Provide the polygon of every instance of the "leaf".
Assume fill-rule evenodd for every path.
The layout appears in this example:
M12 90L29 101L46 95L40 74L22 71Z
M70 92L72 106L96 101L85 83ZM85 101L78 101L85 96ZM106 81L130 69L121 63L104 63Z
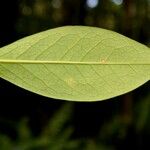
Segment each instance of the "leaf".
M36 93L49 97L60 99L79 101L92 101L108 99L128 92L138 87L150 79L150 49L147 47L135 41L117 33L103 29L91 27L73 26L69 26L65 27L62 27L50 30L26 37L0 49L0 77L9 81L19 86Z

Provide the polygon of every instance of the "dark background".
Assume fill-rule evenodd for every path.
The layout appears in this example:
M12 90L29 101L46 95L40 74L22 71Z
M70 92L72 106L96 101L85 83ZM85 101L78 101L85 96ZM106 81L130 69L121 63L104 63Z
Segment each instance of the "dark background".
M150 130L150 82L149 82L132 92L106 101L90 103L81 103L69 102L42 97L20 88L0 78L0 149L4 150L17 148L23 150L39 149L44 150L50 149L55 150L100 150L98 149L107 150L121 150L129 148L133 149L142 150L149 146ZM150 0L1 0L0 5L0 47L4 46L20 38L48 29L66 25L83 25L100 27L116 31L140 42L147 45L150 45ZM46 135L42 133L46 131ZM44 138L46 142L42 142ZM57 149L56 145L60 145ZM65 137L67 133L68 138Z

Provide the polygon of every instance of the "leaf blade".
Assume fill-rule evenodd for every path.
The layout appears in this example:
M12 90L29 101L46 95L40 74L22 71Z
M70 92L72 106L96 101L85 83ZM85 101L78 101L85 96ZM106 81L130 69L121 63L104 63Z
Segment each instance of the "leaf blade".
M1 77L22 87L29 90L42 95L59 99L73 100L78 101L88 101L103 100L126 93L136 88L149 80L150 74L150 53L149 48L117 33L101 29L89 27L63 27L54 29L25 38L5 47L1 48L0 53L0 77Z

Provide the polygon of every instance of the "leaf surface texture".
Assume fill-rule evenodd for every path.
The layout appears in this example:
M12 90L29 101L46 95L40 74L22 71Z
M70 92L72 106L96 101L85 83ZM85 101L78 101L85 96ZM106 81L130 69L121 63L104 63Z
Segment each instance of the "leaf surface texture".
M60 99L79 101L94 101L108 99L128 92L138 87L146 82L150 79L150 48L115 32L99 28L78 26L68 26L53 29L29 36L15 42L7 46L0 48L0 77L9 81L21 87L44 96Z

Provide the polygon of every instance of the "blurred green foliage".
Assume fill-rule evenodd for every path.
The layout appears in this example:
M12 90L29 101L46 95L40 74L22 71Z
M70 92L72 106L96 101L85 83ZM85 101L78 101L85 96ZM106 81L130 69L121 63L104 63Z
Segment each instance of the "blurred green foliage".
M28 120L26 119L23 120L18 123L16 127L17 133L18 134L16 139L14 140L10 139L8 136L0 134L0 149L3 150L15 149L18 150L49 150L47 149L54 150L76 150L76 149L80 143L79 140L74 140L70 139L71 135L73 131L73 128L68 126L69 127L65 126L71 116L72 112L72 106L69 104L65 104L62 108L55 113L45 128L39 136L35 137L32 134L29 127L28 126Z
M150 23L150 4L149 0L90 0L92 2L97 1L97 5L93 8L89 7L87 3L89 0L36 0L32 1L28 0L21 0L19 4L19 15L18 19L16 23L16 28L17 32L21 33L30 34L51 28L64 25L79 25L96 26L116 31L127 35L133 38L146 44L150 43L149 42L150 32L148 32ZM114 3L118 1L118 4Z
M121 114L117 114L113 116L106 122L102 126L99 130L99 132L96 137L79 138L75 138L72 136L74 131L74 127L70 123L70 119L73 114L73 103L68 103L64 104L61 108L54 113L46 127L42 131L38 136L34 136L31 131L28 125L28 119L23 119L22 121L18 122L16 126L14 127L17 132L17 136L16 139L12 139L5 134L0 134L0 150L57 150L113 150L117 149L119 143L128 140L130 133L130 129L132 126L132 134L134 133L137 137L136 143L138 148L141 144L139 140L142 139L142 135L146 134L149 135L150 133L149 127L150 121L150 95L149 95L141 101L143 102L139 101L135 106L135 110L132 116L132 120L128 121L122 118Z

